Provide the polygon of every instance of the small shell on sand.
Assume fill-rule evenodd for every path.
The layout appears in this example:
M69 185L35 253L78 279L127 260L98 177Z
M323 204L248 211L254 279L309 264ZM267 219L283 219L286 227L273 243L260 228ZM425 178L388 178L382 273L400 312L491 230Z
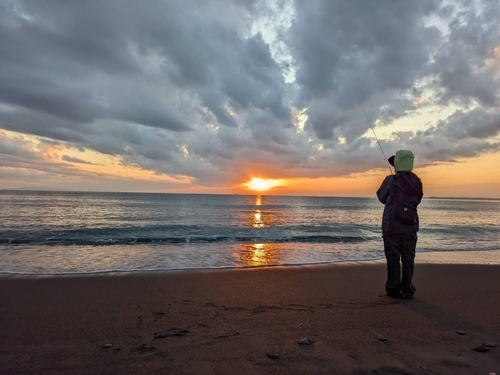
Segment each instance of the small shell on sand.
M108 343L104 345L103 344L102 348L109 348L113 347L113 344L112 343Z
M305 337L298 341L299 346L300 345L310 345L314 343L314 340L313 340L309 338Z

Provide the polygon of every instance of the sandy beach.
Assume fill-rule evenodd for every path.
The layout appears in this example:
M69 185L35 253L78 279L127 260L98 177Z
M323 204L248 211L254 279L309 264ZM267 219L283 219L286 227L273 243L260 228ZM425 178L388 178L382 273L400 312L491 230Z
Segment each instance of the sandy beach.
M418 263L414 280L417 290L414 300L393 299L384 295L385 265L382 261L314 266L202 271L180 271L140 274L112 274L56 277L4 276L0 277L0 374L333 374L479 374L500 373L500 265ZM313 342L308 345L298 344L305 337Z

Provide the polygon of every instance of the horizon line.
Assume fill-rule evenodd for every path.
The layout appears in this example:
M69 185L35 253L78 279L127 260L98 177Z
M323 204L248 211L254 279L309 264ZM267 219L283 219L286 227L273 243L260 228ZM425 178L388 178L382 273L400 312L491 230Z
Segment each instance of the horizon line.
M369 199L373 198L376 199L376 196L371 197L365 196L350 196L328 195L294 195L278 194L254 193L194 193L172 192L154 192L132 191L111 191L89 190L75 190L53 189L9 188L1 188L0 192L42 192L65 193L97 193L120 194L153 194L202 195L247 196L262 196L293 197L309 197L332 198L362 198ZM456 197L452 196L430 196L428 197L424 196L423 199L439 199L462 200L500 200L500 197L474 197L460 196Z

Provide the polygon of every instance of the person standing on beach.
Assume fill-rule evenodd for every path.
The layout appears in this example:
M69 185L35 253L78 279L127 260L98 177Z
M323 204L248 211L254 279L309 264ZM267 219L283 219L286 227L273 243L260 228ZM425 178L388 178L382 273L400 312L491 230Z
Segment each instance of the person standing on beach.
M419 220L417 208L423 196L423 189L421 181L417 175L412 172L414 157L413 152L406 150L400 150L388 160L395 168L396 174L387 176L378 190L377 195L379 201L385 205L382 220L382 226L385 256L387 261L387 281L385 285L387 295L398 298L412 298L416 290L412 283L414 268L415 251L417 240L417 233L419 229ZM402 264L402 278L401 273L400 260Z

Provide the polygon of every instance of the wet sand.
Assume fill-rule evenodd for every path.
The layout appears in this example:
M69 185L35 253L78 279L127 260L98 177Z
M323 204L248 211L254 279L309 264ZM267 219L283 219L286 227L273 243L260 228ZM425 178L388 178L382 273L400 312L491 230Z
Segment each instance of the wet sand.
M413 300L393 299L384 295L385 269L383 262L229 270L44 277L0 276L0 374L332 374L486 374L500 370L500 265L417 263L414 282L418 290ZM305 338L313 340L311 345L300 345L298 341ZM480 345L495 342L497 347ZM478 353L477 346L488 351Z

